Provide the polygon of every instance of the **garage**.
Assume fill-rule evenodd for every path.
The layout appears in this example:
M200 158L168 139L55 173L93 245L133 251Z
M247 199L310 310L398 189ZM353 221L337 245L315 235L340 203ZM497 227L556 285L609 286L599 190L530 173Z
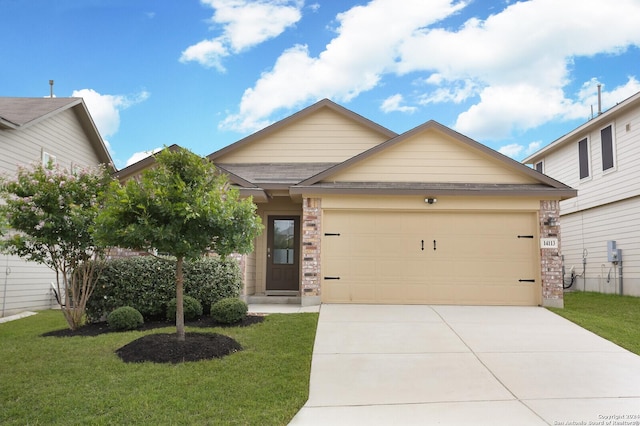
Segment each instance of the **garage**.
M509 305L540 305L541 285L539 271L540 260L537 236L537 214L533 212L490 212L396 211L325 210L323 215L322 256L323 303Z

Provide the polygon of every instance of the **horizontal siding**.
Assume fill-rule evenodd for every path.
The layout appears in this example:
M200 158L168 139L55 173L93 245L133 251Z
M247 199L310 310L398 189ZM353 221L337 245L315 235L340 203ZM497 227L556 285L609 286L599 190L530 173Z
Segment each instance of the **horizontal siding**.
M637 165L640 158L640 109L623 114L611 121L603 124L587 134L577 136L574 141L562 148L553 152L544 159L546 174L578 190L578 198L564 201L561 205L561 209L565 214L586 209L640 195L640 170ZM600 130L610 124L614 127L614 169L603 173L602 166L602 155ZM578 176L578 159L577 142L587 136L589 140L590 166L590 175L588 179L580 180Z
M13 174L16 170L19 163L23 165L41 161L41 153L42 149L55 156L58 164L62 167L70 168L72 163L83 166L99 164L99 158L88 140L80 123L72 110L67 110L25 129L15 130L0 130L0 145L3 151L3 155L0 159L0 170Z
M612 267L612 275L617 273L617 267L608 261L607 252L607 241L612 240L617 241L617 247L622 250L623 264L623 271L625 294L640 296L640 214L640 196L635 198L591 209L562 216L560 221L562 236L562 250L567 277L572 265L577 273L582 273L582 257L586 253L587 263L585 275L587 282L587 290L611 292L617 292L617 282L606 283L606 276ZM585 283L581 277L577 284L577 288L582 290Z
M5 316L27 310L49 309L58 306L51 290L51 282L55 282L55 272L43 265L25 261L16 256L0 255L0 268L3 272L0 281L0 315Z
M337 113L327 109L322 109L311 115L263 138L231 152L216 159L218 163L267 163L271 162L280 163L315 162L341 162L385 141L386 137L358 123L348 119Z
M335 175L331 175L328 179L332 181L341 181L364 182L374 181L397 182L446 182L469 183L537 183L533 179L519 174L496 161L437 131L429 130L390 147Z
M27 165L40 162L42 149L55 156L58 164L62 167L70 168L72 164L83 166L99 164L99 160L73 110L69 109L29 127L18 130L0 130L0 145L2 152L0 159L0 171L10 176L15 175L18 165ZM55 280L55 273L45 266L30 262L26 262L16 256L0 256L0 269L6 273L0 275L0 309L4 308L4 315L27 310L46 309L57 306L50 288L50 283Z

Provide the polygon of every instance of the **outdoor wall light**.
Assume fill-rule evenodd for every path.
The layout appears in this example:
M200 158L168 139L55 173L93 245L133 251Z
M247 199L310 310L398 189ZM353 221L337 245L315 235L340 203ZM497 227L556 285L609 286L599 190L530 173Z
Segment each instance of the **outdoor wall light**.
M557 224L556 218L554 217L549 217L546 222L543 222L544 225L549 226L556 226Z
M425 203L432 204L436 203L437 201L437 199L435 198L426 198L424 199Z

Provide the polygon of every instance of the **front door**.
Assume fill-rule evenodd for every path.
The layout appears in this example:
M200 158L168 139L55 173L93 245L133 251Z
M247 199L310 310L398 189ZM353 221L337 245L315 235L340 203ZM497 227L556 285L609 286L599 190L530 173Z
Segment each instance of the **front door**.
M300 241L299 222L300 218L296 216L268 216L268 223L267 264L267 272L266 289L268 293L275 294L281 293L284 294L299 291L299 261Z

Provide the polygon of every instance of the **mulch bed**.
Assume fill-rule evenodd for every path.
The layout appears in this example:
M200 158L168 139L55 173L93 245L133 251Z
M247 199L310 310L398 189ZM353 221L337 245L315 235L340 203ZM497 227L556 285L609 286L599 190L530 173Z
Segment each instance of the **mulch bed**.
M187 332L185 336L185 342L178 342L176 333L148 334L116 350L116 354L125 362L134 362L177 363L212 359L222 357L242 350L241 345L232 338L215 333L205 333ZM64 329L45 333L41 336L49 337L95 336L106 333L113 333L104 322L84 325L76 330ZM244 327L263 322L265 316L258 315L247 315L242 321L231 325L219 323L208 317L203 317L193 321L185 321L185 326L206 328L211 327ZM166 327L175 327L175 323L168 321L148 321L138 330L143 331Z

